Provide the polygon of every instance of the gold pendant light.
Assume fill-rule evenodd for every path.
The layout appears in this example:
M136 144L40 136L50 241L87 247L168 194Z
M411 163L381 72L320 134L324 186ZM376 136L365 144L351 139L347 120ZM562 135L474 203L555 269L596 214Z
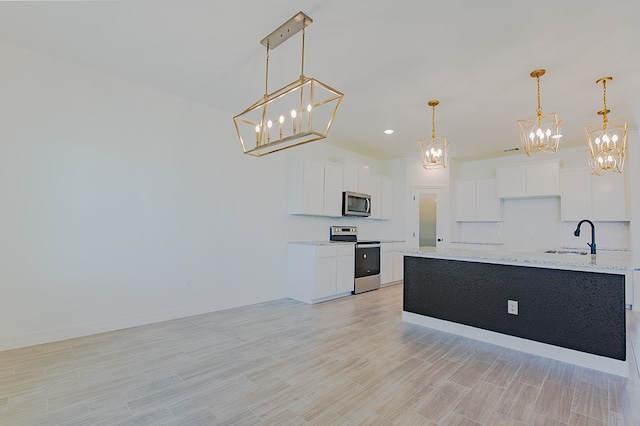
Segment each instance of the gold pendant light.
M519 126L521 139L524 151L529 156L534 152L538 151L545 152L557 152L561 135L560 130L560 125L561 121L554 112L546 115L542 115L540 91L540 78L547 72L543 69L538 69L531 72L530 76L537 79L537 111L536 116L519 120L517 122Z
M299 12L263 39L261 43L266 49L265 93L263 97L234 118L234 124L245 154L256 156L264 155L317 140L326 138L343 97L342 93L315 79L304 76L304 54L305 28L313 22L305 13ZM268 93L269 51L302 30L302 57L300 78L272 93Z
M608 76L597 79L596 84L603 83L603 100L604 108L596 113L604 118L602 124L585 127L589 145L588 156L588 162L594 174L599 175L608 172L613 172L622 173L626 154L627 129L627 125L625 121L615 121L609 122L607 115L610 111L607 107L606 100L606 86L608 81L612 81L612 77Z
M445 168L448 155L448 142L446 138L442 137L436 137L435 118L435 107L439 104L439 100L432 100L427 103L432 107L432 134L430 140L424 139L418 140L422 161L422 165L426 170L441 168Z

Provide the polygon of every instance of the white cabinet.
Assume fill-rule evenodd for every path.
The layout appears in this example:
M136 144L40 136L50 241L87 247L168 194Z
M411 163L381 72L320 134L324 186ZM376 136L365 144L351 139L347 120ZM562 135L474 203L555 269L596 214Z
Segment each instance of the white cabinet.
M343 169L340 165L324 164L324 173L323 214L327 216L338 217L342 215L342 196L343 174Z
M592 175L588 169L568 169L562 171L561 215L562 221L577 221L583 219L590 219L594 221L629 221L627 202L625 180L624 174L613 173L600 176Z
M456 221L476 221L476 182L472 180L467 180L465 181L455 181L455 199L456 201L455 212Z
M344 160L343 165L343 187L345 191L349 191L363 193L371 196L371 219L391 219L392 215L392 182L391 178L370 173L370 167L351 160Z
M526 173L526 195L531 197L542 196L556 196L560 195L559 162L551 162L547 163L528 164L525 169Z
M532 197L555 196L560 195L559 162L555 161L551 162L526 164L499 167L496 171L497 181L497 193L499 198L513 198Z
M342 186L343 172L341 165L329 164L308 160L298 160L290 163L289 176L289 214L296 214L341 217Z
M289 243L288 248L287 287L287 295L292 298L307 303L314 303L350 293L354 287L354 271L355 249L353 244L342 244L336 243L319 245L299 243Z
M526 193L526 173L524 167L520 166L512 166L508 167L501 167L496 169L497 185L497 192L499 197L502 198L523 197Z
M601 221L625 221L629 220L629 213L627 205L625 178L623 174L613 173L609 173L601 176L591 175L591 182L592 208L594 220Z
M488 222L500 221L500 201L497 196L495 179L482 179L480 180L464 180L456 181L455 185L456 213L456 221L463 222L465 221Z
M336 259L336 294L350 293L354 290L355 276L355 248L350 246L345 246L337 250Z
M380 179L380 202L378 203L379 209L379 219L391 219L393 214L393 200L392 179L387 177L382 176Z
M381 243L381 252L380 271L381 285L389 284L403 280L403 254L399 251L404 245L404 243Z
M369 181L370 174L369 173L369 166L364 165L351 160L344 160L344 175L343 186L345 191L359 192L369 194L368 190L370 186Z

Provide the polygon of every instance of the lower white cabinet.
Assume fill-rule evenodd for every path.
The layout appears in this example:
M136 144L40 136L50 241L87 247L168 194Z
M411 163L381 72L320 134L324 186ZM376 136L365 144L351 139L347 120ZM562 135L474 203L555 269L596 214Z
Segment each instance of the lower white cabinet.
M403 254L398 251L404 246L404 243L382 243L381 246L380 275L381 281L381 285L389 284L395 282L403 280Z
M354 273L355 251L354 244L348 243L344 244L340 243L322 244L317 245L305 243L288 243L287 290L288 297L307 303L314 303L330 299L337 296L350 294L354 287Z

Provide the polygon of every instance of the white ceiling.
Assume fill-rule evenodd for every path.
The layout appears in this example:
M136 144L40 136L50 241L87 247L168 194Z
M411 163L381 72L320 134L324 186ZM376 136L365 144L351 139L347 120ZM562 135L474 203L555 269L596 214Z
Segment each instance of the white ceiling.
M528 1L506 0L367 0L243 0L223 2L214 0L0 2L0 40L140 83L226 111L233 127L232 117L260 98L264 91L265 48L258 42L300 10L315 20L307 29L305 73L346 94L327 142L380 159L417 155L417 139L431 137L430 99L440 99L436 112L437 133L450 141L450 156L461 161L506 155L501 150L520 145L516 120L536 115L536 83L528 74L536 68L546 68L547 74L541 78L542 113L556 112L563 121L561 148L586 145L583 126L602 122L596 112L602 108L602 86L594 83L600 76L614 76L606 90L611 120L626 119L630 129L638 129L640 109L640 0L550 0ZM300 77L300 38L296 36L271 52L269 89L273 90ZM396 130L390 137L382 132L388 127Z

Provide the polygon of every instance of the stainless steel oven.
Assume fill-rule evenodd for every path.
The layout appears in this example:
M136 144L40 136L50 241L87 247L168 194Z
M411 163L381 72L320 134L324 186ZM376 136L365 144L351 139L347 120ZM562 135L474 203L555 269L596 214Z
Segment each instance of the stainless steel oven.
M330 229L330 241L347 242L355 242L354 287L353 293L356 294L380 288L380 241L363 241L357 239L357 227L351 226L332 226Z
M380 241L358 241L355 246L355 277L354 294L356 294L372 290L379 289L381 281L380 276Z

